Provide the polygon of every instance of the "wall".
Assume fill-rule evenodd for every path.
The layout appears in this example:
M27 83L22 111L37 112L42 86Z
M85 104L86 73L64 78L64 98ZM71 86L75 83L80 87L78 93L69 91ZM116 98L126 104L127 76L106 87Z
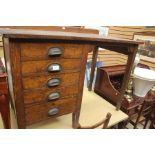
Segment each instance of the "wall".
M136 26L128 27L127 25L126 27L120 26L112 26L110 27L109 28L109 32L108 36L115 37L119 38L128 39L132 40L134 36L134 33L139 32L145 32L149 30L144 27ZM126 64L127 60L127 57L124 55L111 51L106 50L105 52L104 50L103 55L101 52L99 55L99 59L104 61L104 65L106 66L110 66L120 64ZM141 63L147 65L152 69L155 70L155 64L154 60L147 59L143 57L141 57ZM153 29L149 29L150 32L154 33L155 30Z

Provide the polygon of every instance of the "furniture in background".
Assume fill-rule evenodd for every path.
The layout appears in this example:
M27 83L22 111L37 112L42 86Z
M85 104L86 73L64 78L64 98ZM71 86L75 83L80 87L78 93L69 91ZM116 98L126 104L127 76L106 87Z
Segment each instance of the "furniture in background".
M116 105L118 98L114 96L116 95L114 94L119 94L121 89L122 83L123 80L126 67L125 65L118 65L116 66L111 66L98 68L97 72L97 76L94 90L95 92L104 98L105 98L114 105ZM144 122L145 117L147 121L147 116L149 116L151 112L152 106L155 101L154 99L155 95L155 94L150 96L150 91L145 98L137 97L133 95L133 99L130 103L124 96L122 103L121 110L127 114L129 115L129 120L121 124L125 127L127 123L131 123L134 127L135 129L137 126L137 124L143 121ZM139 67L148 68L147 66L140 64L139 63ZM141 116L143 116L143 120L142 121Z
M7 74L5 72L4 66L0 58L0 111L2 119L4 126L5 129L9 129L11 128L10 115L9 99L8 91L7 80Z
M70 113L73 113L73 125L74 129L78 125L82 98L84 78L88 52L93 51L95 57L99 47L107 49L112 49L118 52L123 53L129 56L124 80L120 95L118 96L119 100L117 104L118 111L120 109L122 97L126 88L134 59L139 45L141 42L126 40L108 38L97 35L73 33L45 31L24 30L4 29L0 29L0 33L3 35L3 39L5 55L5 59L7 63L8 79L11 96L14 103L17 117L18 127L21 128L26 128L28 125ZM92 73L94 72L96 61L93 56L92 69ZM92 84L92 75L90 85Z
M153 110L149 118L151 122L149 128L150 129L155 129L155 107L153 107Z
M105 116L107 117L105 118L99 122L93 125L89 126L82 126L79 124L78 123L77 129L94 129L99 127L102 126L102 129L106 129L107 128L111 117L111 113L109 113Z
M96 93L102 96L109 101L113 103L114 103L115 106L119 99L118 97L120 93L122 85L123 77L124 79L124 74L126 69L126 65L116 65L118 66L101 67L97 69L97 74L95 86L94 90L95 92Z
M128 56L127 64L126 67L124 76L121 88L120 93L116 93L111 97L116 98L117 98L117 105L116 103L117 110L120 109L121 105L124 95L126 88L128 84L130 75L132 70L135 58L138 48L138 46L129 46L131 45L124 46L122 43L118 42L119 44L119 46L117 46L110 44L110 46L108 45L104 46L106 45L99 46L94 49L92 60L93 62L91 68L90 79L89 86L88 88L90 92L92 89L92 85L94 77L95 67L96 69L96 63L98 56L98 47L105 49L111 50L114 51L121 53L122 53ZM143 42L139 42L140 45Z
M141 123L144 127L143 126L144 130L150 122L150 124L149 128L154 128L153 124L155 123L155 89L151 89L153 90L150 90L146 96L144 101L139 111L138 116L136 120L137 121L133 123L135 130L137 127L138 123Z

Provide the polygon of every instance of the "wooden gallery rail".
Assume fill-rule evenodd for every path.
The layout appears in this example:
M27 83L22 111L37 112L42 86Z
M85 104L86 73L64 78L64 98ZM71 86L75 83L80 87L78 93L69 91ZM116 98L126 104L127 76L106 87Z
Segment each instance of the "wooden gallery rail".
M120 110L121 103L130 75L130 74L137 50L140 42L99 36L95 34L84 34L67 32L47 31L5 29L0 29L0 33L3 37L4 48L6 64L8 75L9 88L11 97L14 102L17 118L18 128L26 128L26 126L55 117L67 114L72 112L73 128L78 127L83 91L85 69L88 53L93 51L93 61L91 77L91 81L88 89L91 90L92 84L93 74L96 62L98 47L100 47L128 55L128 61L123 83L120 95L118 96L119 100L117 104L117 110Z

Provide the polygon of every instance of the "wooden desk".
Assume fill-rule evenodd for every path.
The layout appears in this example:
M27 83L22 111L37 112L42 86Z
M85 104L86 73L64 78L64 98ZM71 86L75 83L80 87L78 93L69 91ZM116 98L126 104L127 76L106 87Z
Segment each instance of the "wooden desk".
M122 98L126 87L132 66L138 46L140 42L135 41L104 37L93 34L85 34L64 32L48 31L23 30L7 29L0 29L0 32L3 36L3 40L5 52L5 57L7 66L9 86L11 95L13 98L17 116L18 127L22 128L40 121L44 121L50 118L56 117L70 113L73 113L73 127L75 128L79 120L82 99L84 78L88 52L94 51L94 55L96 55L98 47L103 47L107 49L114 50L129 55L129 57L127 70L123 84L117 107L119 110ZM54 87L49 84L53 78L58 81L62 81L62 84L58 83L58 87ZM59 53L54 56L53 51ZM95 61L93 61L93 66L94 68ZM56 102L52 100L57 99Z

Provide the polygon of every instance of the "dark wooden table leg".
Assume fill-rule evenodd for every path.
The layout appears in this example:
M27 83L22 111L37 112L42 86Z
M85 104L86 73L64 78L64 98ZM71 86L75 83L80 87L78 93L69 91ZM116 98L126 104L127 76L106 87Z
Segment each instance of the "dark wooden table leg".
M118 100L116 109L119 110L120 110L122 101L124 97L125 91L127 87L131 74L131 70L132 71L135 58L137 52L136 51L138 50L138 46L134 47L128 47L128 49L130 52L129 56L128 54L128 59L126 69L125 75L124 76L122 85L120 93L119 100Z
M88 89L90 92L92 89L92 85L94 77L94 73L95 71L96 65L98 54L98 47L95 47L93 51L92 63L91 68L90 79Z
M7 97L5 95L1 95L0 98L0 110L3 122L5 130L6 129L10 129L11 128L10 113L10 109Z
M76 112L72 114L72 127L73 129L77 129L79 124L79 117L80 113Z

